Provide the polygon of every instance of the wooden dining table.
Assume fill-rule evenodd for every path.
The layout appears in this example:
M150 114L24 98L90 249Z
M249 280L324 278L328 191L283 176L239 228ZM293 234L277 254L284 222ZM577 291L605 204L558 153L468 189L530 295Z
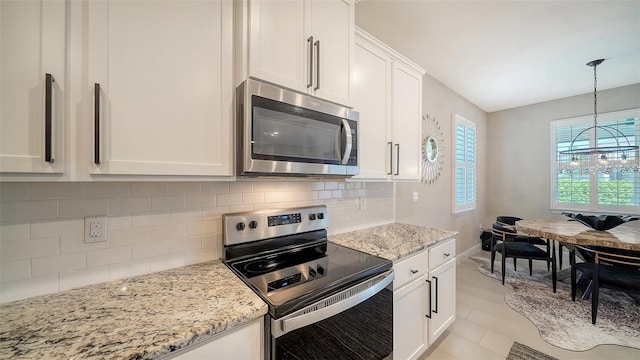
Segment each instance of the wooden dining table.
M592 245L624 249L633 250L640 250L640 228L633 222L626 223L606 231L595 230L588 227L577 221L547 220L522 220L516 222L516 230L533 237L538 237L558 241L564 244L581 245Z

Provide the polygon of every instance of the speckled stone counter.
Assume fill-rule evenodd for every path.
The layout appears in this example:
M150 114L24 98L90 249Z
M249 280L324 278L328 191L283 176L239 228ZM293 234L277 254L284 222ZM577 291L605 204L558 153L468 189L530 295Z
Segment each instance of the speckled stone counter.
M632 250L640 250L640 229L635 222L621 225L606 231L602 231L594 230L576 221L554 221L532 220L516 221L516 229L530 235L578 245L595 245Z
M456 231L448 231L405 224L393 223L351 232L329 236L328 240L337 244L361 251L387 259L395 261L434 245L439 242L454 238L459 233Z
M12 302L0 306L0 359L153 359L184 347L204 340L216 334L261 317L267 312L267 305L219 260L184 267L121 280L88 286L59 293Z

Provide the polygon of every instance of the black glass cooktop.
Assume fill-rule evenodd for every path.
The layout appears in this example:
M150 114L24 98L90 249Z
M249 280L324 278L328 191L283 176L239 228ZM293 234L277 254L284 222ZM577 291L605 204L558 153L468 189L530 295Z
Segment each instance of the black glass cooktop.
M279 253L235 261L226 261L228 265L269 304L269 311L273 317L280 317L369 278L373 277L392 268L392 261L374 256L339 245L324 241L323 243Z

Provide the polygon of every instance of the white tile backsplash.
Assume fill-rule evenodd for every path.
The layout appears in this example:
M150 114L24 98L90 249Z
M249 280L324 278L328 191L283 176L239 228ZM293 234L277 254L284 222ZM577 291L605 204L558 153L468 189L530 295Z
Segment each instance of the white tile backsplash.
M325 204L329 208L330 233L339 233L363 228L393 221L393 183L326 181L243 181L232 182L161 182L31 183L0 183L0 303L106 281L119 279L220 258L223 254L222 213ZM90 244L84 243L84 216L107 215L108 241ZM365 198L367 206L363 212L359 208L359 197Z

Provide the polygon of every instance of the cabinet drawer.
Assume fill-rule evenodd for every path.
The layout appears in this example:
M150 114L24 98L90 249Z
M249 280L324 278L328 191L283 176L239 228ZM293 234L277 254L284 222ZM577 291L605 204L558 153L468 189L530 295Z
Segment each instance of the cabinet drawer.
M433 247L429 250L429 261L430 269L434 269L439 266L455 257L456 250L455 245L455 238L444 243L437 245Z
M425 250L415 255L409 257L400 261L393 266L395 273L394 286L393 284L394 289L398 289L409 282L419 278L427 273L429 268L429 252Z

